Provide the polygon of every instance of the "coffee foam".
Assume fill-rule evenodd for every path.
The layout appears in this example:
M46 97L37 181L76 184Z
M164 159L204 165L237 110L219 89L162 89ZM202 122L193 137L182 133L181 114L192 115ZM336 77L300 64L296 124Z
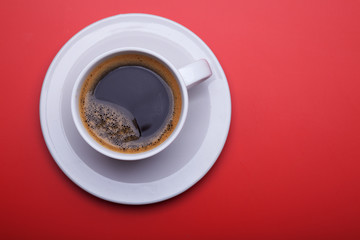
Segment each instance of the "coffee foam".
M79 105L81 119L86 129L95 140L102 145L112 150L124 153L137 153L149 150L159 145L169 137L175 128L180 118L182 104L180 88L175 77L169 69L157 60L148 56L140 54L126 54L114 56L108 59L96 66L87 77L83 84L80 95ZM93 94L97 84L106 74L112 70L121 66L132 66L130 65L142 66L155 72L162 77L170 87L173 100L174 100L170 107L172 108L167 119L157 132L151 136L140 138L140 133L136 121L130 112L114 104L96 99Z

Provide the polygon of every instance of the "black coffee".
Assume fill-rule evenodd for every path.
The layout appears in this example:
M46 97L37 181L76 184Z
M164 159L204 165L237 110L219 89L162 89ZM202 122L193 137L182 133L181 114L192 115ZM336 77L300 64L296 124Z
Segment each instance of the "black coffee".
M80 97L80 113L83 124L96 141L106 147L120 152L133 153L145 151L157 146L165 140L172 133L178 122L181 110L181 98L180 89L175 77L169 69L156 59L140 54L126 54L113 57L103 62L94 68L88 76L82 87Z

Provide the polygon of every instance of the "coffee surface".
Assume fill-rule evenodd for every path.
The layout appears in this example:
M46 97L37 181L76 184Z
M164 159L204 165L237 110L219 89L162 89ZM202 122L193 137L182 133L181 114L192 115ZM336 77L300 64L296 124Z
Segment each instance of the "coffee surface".
M172 133L179 119L181 108L181 98L180 89L175 77L167 67L157 60L151 57L139 54L127 54L116 56L106 60L97 66L90 72L81 89L80 100L80 113L82 121L85 127L94 139L104 146L110 149L121 152L132 153L142 152L148 150L157 146L161 143Z

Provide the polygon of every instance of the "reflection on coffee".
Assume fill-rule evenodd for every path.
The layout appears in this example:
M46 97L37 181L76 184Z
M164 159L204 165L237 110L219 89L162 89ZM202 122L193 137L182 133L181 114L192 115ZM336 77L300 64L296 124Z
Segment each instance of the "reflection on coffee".
M180 88L174 75L166 66L159 61L151 57L136 53L128 53L109 58L93 68L82 85L79 101L80 116L85 127L92 137L102 145L112 150L124 153L136 153L146 151L157 146L167 139L171 134L178 123L181 112L182 105Z

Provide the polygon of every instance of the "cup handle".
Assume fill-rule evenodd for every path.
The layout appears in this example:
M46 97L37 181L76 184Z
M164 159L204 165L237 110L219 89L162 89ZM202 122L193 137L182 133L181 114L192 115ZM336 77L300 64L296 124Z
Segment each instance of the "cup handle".
M198 84L207 79L212 75L212 72L208 62L204 59L200 59L179 69L179 71L184 80L185 84L188 89L193 86Z

